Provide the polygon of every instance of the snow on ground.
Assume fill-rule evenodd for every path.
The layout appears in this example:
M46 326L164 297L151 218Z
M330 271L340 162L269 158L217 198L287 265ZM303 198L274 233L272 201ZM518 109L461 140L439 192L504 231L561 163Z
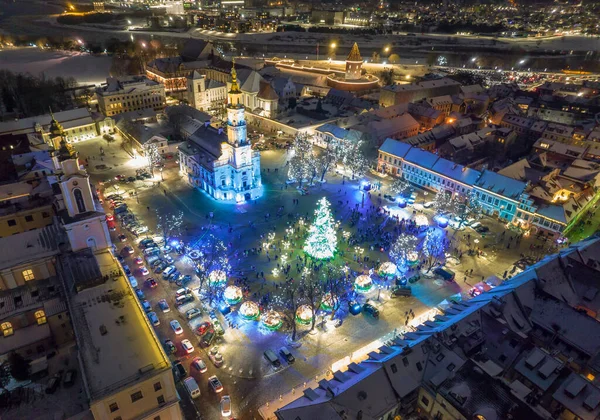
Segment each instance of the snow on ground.
M26 72L36 75L43 73L48 77L73 77L81 84L99 84L105 81L109 73L111 62L111 58L107 56L102 56L98 57L87 54L75 52L41 50L33 47L29 48L12 49L0 51L0 68L16 72Z

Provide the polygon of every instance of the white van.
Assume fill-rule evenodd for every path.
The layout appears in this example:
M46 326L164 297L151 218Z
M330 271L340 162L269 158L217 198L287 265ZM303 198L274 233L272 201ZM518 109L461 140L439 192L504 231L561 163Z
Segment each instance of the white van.
M188 392L192 399L198 398L201 394L199 387L196 381L193 377L186 377L183 382Z

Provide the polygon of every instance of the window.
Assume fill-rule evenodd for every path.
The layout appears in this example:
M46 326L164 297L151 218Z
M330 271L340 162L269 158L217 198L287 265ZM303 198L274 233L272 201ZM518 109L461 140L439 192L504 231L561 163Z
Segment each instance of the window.
M25 221L27 222L31 222L33 221L33 217L32 215L29 215L25 216Z
M119 408L117 403L115 402L109 405L110 412L114 412L118 410Z
M73 193L75 200L79 212L82 213L86 212L86 208L82 193L80 189L75 189L74 188Z
M16 221L13 219L7 221L8 226L16 226Z
M430 401L428 401L430 400L423 395L421 398L421 401L423 405L428 406L429 406Z
M456 365L454 363L450 363L447 367L447 370L451 372L455 369Z
M35 317L38 325L42 325L46 323L47 321L45 313L43 310L40 310L35 312Z
M392 373L395 373L393 374L397 373L398 370L396 364L394 363L395 364L391 364L390 368L391 368Z
M402 360L405 367L408 366L409 363L407 357L404 357Z
M5 322L0 325L4 337L5 337L13 335L14 331L13 330L12 324L9 322Z
M25 281L30 281L35 279L35 277L32 270L30 269L22 271L22 274Z
M137 401L143 398L142 392L140 391L134 392L136 393L131 394L131 399L132 403Z
M47 218L51 216L50 215L48 212L42 212L42 216L43 218Z
M417 362L416 366L418 370L418 371L422 371L423 368L421 362Z
M155 383L154 384L154 390L157 391L161 390L162 388L161 383L159 382Z
M157 397L157 401L159 405L161 405L165 403L165 400L163 395L161 395Z

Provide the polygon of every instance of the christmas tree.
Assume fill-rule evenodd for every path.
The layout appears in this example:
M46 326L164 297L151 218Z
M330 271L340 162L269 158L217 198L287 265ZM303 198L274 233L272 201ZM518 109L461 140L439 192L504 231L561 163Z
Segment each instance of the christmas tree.
M304 250L311 256L317 259L328 259L333 257L336 249L337 239L335 232L335 223L332 217L328 200L324 197L317 202L318 207L315 211L315 219L309 230L309 235L304 246Z

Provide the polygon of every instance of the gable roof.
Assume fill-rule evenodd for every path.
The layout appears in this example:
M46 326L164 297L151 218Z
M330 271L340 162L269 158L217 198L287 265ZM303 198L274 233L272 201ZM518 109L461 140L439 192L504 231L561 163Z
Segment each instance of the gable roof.
M261 88L261 82L264 82L264 78L256 71L252 70L246 77L245 80L241 86L241 90L245 92L252 93L258 93Z
M488 170L484 170L481 176L474 185L478 187L515 200L518 200L520 195L524 192L527 184L523 182L515 180Z
M188 39L185 44L183 49L180 55L183 61L195 61L201 59L207 58L210 52L210 50L207 51L207 47L212 47L211 43L207 41L199 39Z
M269 83L265 81L261 81L260 85L260 89L257 96L262 99L265 100L278 100L279 98L278 94L277 94L273 88Z

